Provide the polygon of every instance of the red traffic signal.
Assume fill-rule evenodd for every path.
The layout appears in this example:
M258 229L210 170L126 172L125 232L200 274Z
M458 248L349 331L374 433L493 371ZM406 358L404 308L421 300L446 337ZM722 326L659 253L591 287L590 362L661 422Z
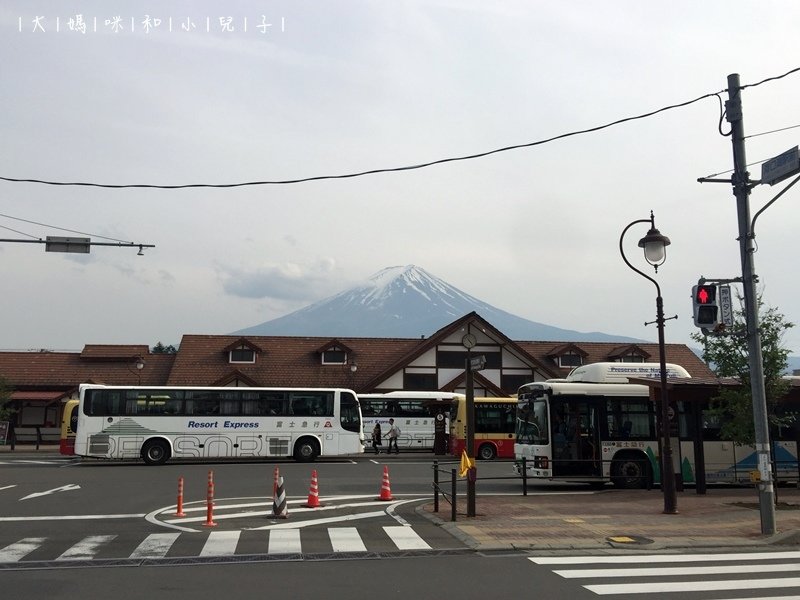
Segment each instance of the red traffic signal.
M716 297L717 285L699 285L695 287L695 303L701 305L712 305L716 303Z

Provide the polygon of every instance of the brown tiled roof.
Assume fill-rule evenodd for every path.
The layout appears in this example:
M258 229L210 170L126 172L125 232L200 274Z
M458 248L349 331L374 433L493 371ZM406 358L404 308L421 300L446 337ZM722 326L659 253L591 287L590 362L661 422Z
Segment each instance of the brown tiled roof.
M665 344L665 350L666 362L681 365L694 377L714 377L713 371L687 346L682 344ZM612 352L618 352L620 346L618 342L571 342L585 352L584 364L609 361ZM548 364L549 369L558 373L557 377L565 377L571 369L567 367L562 368L557 366L556 362L547 356L552 352L554 342L520 341L515 343L533 356ZM658 343L639 343L635 346L650 355L651 361L658 362L651 357L659 357Z
M385 370L386 365L392 363L422 342L418 339L378 338L335 338L349 348L348 358L355 361L358 369L353 373L349 365L322 365L318 350L331 341L330 337L246 336L248 341L270 350L258 356L254 364L229 364L227 357L219 351L240 337L238 336L200 335L183 335L177 356L168 380L168 385L209 385L213 382L223 380L237 370L261 386L312 387L351 387L361 389L361 384Z
M81 358L91 360L110 360L125 361L147 356L150 353L148 345L85 345L83 350L80 355Z
M19 390L32 389L69 390L75 388L81 383L88 382L135 385L141 381L142 385L165 385L175 354L143 354L145 368L137 370L132 359L128 362L87 360L82 357L82 353L50 352L0 352L0 376L4 377L12 388Z

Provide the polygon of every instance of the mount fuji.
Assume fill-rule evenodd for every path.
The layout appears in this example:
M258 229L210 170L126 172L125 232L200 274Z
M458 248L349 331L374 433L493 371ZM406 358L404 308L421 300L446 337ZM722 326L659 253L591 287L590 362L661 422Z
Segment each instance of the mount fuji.
M498 309L452 286L415 265L387 267L373 275L364 283L284 316L232 333L238 335L270 335L352 337L389 337L412 338L427 337L460 317L474 311L510 338L516 340L543 341L575 341L638 342L642 340L596 332L587 333L564 329L528 320Z

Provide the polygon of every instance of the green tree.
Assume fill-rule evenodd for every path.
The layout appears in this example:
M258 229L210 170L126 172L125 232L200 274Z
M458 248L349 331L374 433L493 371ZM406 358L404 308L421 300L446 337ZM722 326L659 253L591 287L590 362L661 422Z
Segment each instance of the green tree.
M9 421L11 417L16 411L10 403L11 395L11 388L8 384L7 380L0 375L0 421Z
M160 341L150 350L154 354L175 354L177 351L176 347L172 345L165 345Z
M724 336L704 336L699 333L692 334L692 339L703 344L703 358L714 370L718 377L732 377L741 380L741 388L723 388L719 395L713 398L709 415L717 416L721 423L720 435L725 439L731 440L738 445L751 445L755 443L750 372L748 357L747 339L743 333L745 329L743 299L739 297L740 308L735 312L732 333ZM788 382L781 377L787 370L789 350L782 346L783 333L795 326L773 307L764 309L760 295L758 299L762 355L768 418L771 428L789 425L796 418L791 414L784 414L777 409L779 400L788 392Z

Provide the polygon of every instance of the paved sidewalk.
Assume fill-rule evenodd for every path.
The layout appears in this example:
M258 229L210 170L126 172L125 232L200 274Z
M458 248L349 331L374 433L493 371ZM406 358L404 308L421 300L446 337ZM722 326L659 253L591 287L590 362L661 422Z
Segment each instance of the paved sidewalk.
M710 488L706 495L697 495L692 488L678 494L678 514L663 514L663 497L660 490L615 490L611 488L601 491L551 493L530 491L528 496L506 496L476 495L476 517L466 518L466 496L459 496L457 522L451 523L451 504L440 500L439 514L434 514L432 502L418 509L473 548L484 551L518 550L537 551L619 549L641 551L691 547L697 549L760 545L800 546L800 491L793 488L779 488L776 515L777 534L769 536L762 535L757 491L753 489L731 488Z

